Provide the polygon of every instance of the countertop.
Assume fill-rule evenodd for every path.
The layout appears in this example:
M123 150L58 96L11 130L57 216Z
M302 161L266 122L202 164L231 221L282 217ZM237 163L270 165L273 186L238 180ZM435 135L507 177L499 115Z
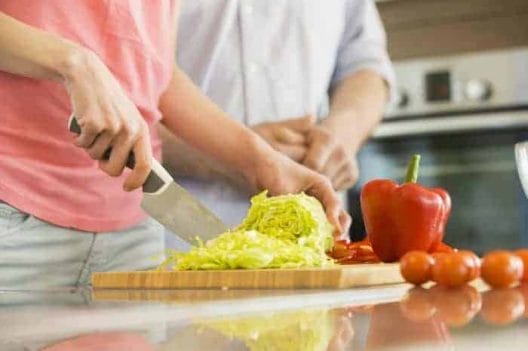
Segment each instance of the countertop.
M246 290L158 290L152 291L130 290L101 290L7 291L0 292L0 351L38 350L55 351L75 351L218 350L301 350L306 351L377 350L526 350L528 343L528 323L525 312L525 301L528 297L528 286L498 291L486 291L480 286L451 290L437 288L419 289L402 284L377 287L342 290Z

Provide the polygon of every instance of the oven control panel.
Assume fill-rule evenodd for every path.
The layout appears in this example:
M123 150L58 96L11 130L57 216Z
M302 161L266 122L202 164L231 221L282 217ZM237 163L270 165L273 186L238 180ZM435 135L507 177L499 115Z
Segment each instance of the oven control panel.
M397 90L394 98L389 105L386 112L385 119L394 119L418 116L436 115L444 113L452 114L458 112L479 111L520 106L528 106L528 48L484 52L437 58L416 59L394 63L397 80Z

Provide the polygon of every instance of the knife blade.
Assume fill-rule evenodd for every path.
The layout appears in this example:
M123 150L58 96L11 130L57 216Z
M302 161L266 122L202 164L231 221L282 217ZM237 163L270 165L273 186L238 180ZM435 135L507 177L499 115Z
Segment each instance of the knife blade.
M143 198L141 202L141 206L149 215L188 243L194 243L197 236L204 241L209 240L224 232L229 228L213 213L185 189L179 185L157 160L153 158L151 171L147 179L143 185ZM74 116L72 116L69 121L68 126L69 130L77 134L81 134L81 129ZM133 168L135 164L134 154L130 153L126 167ZM107 150L104 156L106 160L110 155L111 150Z

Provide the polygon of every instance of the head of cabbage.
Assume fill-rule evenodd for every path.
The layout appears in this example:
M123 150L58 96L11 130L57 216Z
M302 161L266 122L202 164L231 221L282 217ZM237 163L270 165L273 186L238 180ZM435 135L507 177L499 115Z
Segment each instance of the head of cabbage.
M332 265L332 261L327 257L326 252L331 249L333 242L332 233L334 228L328 221L321 203L316 198L309 196L304 193L271 197L265 191L251 198L251 206L246 217L237 229L222 234L207 243L200 242L187 253L181 253L170 249L167 254L167 258L160 268L171 268L179 270L211 270L234 269L289 268L312 267L320 267Z
M301 246L305 246L310 247L317 251L327 251L332 248L333 242L332 235L333 227L328 220L321 204L316 198L307 195L303 193L268 197L265 191L251 198L251 205L245 218L239 228L242 230L255 230L265 235L289 242L295 243Z

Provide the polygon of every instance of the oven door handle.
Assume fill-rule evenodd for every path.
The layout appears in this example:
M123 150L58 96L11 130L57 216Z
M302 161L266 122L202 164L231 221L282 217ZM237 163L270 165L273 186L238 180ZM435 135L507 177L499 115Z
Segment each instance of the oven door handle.
M374 132L373 137L378 139L410 136L433 135L479 131L524 128L528 129L528 111L511 111L507 112L480 114L476 114L460 116L433 117L399 121L390 121L382 123Z

